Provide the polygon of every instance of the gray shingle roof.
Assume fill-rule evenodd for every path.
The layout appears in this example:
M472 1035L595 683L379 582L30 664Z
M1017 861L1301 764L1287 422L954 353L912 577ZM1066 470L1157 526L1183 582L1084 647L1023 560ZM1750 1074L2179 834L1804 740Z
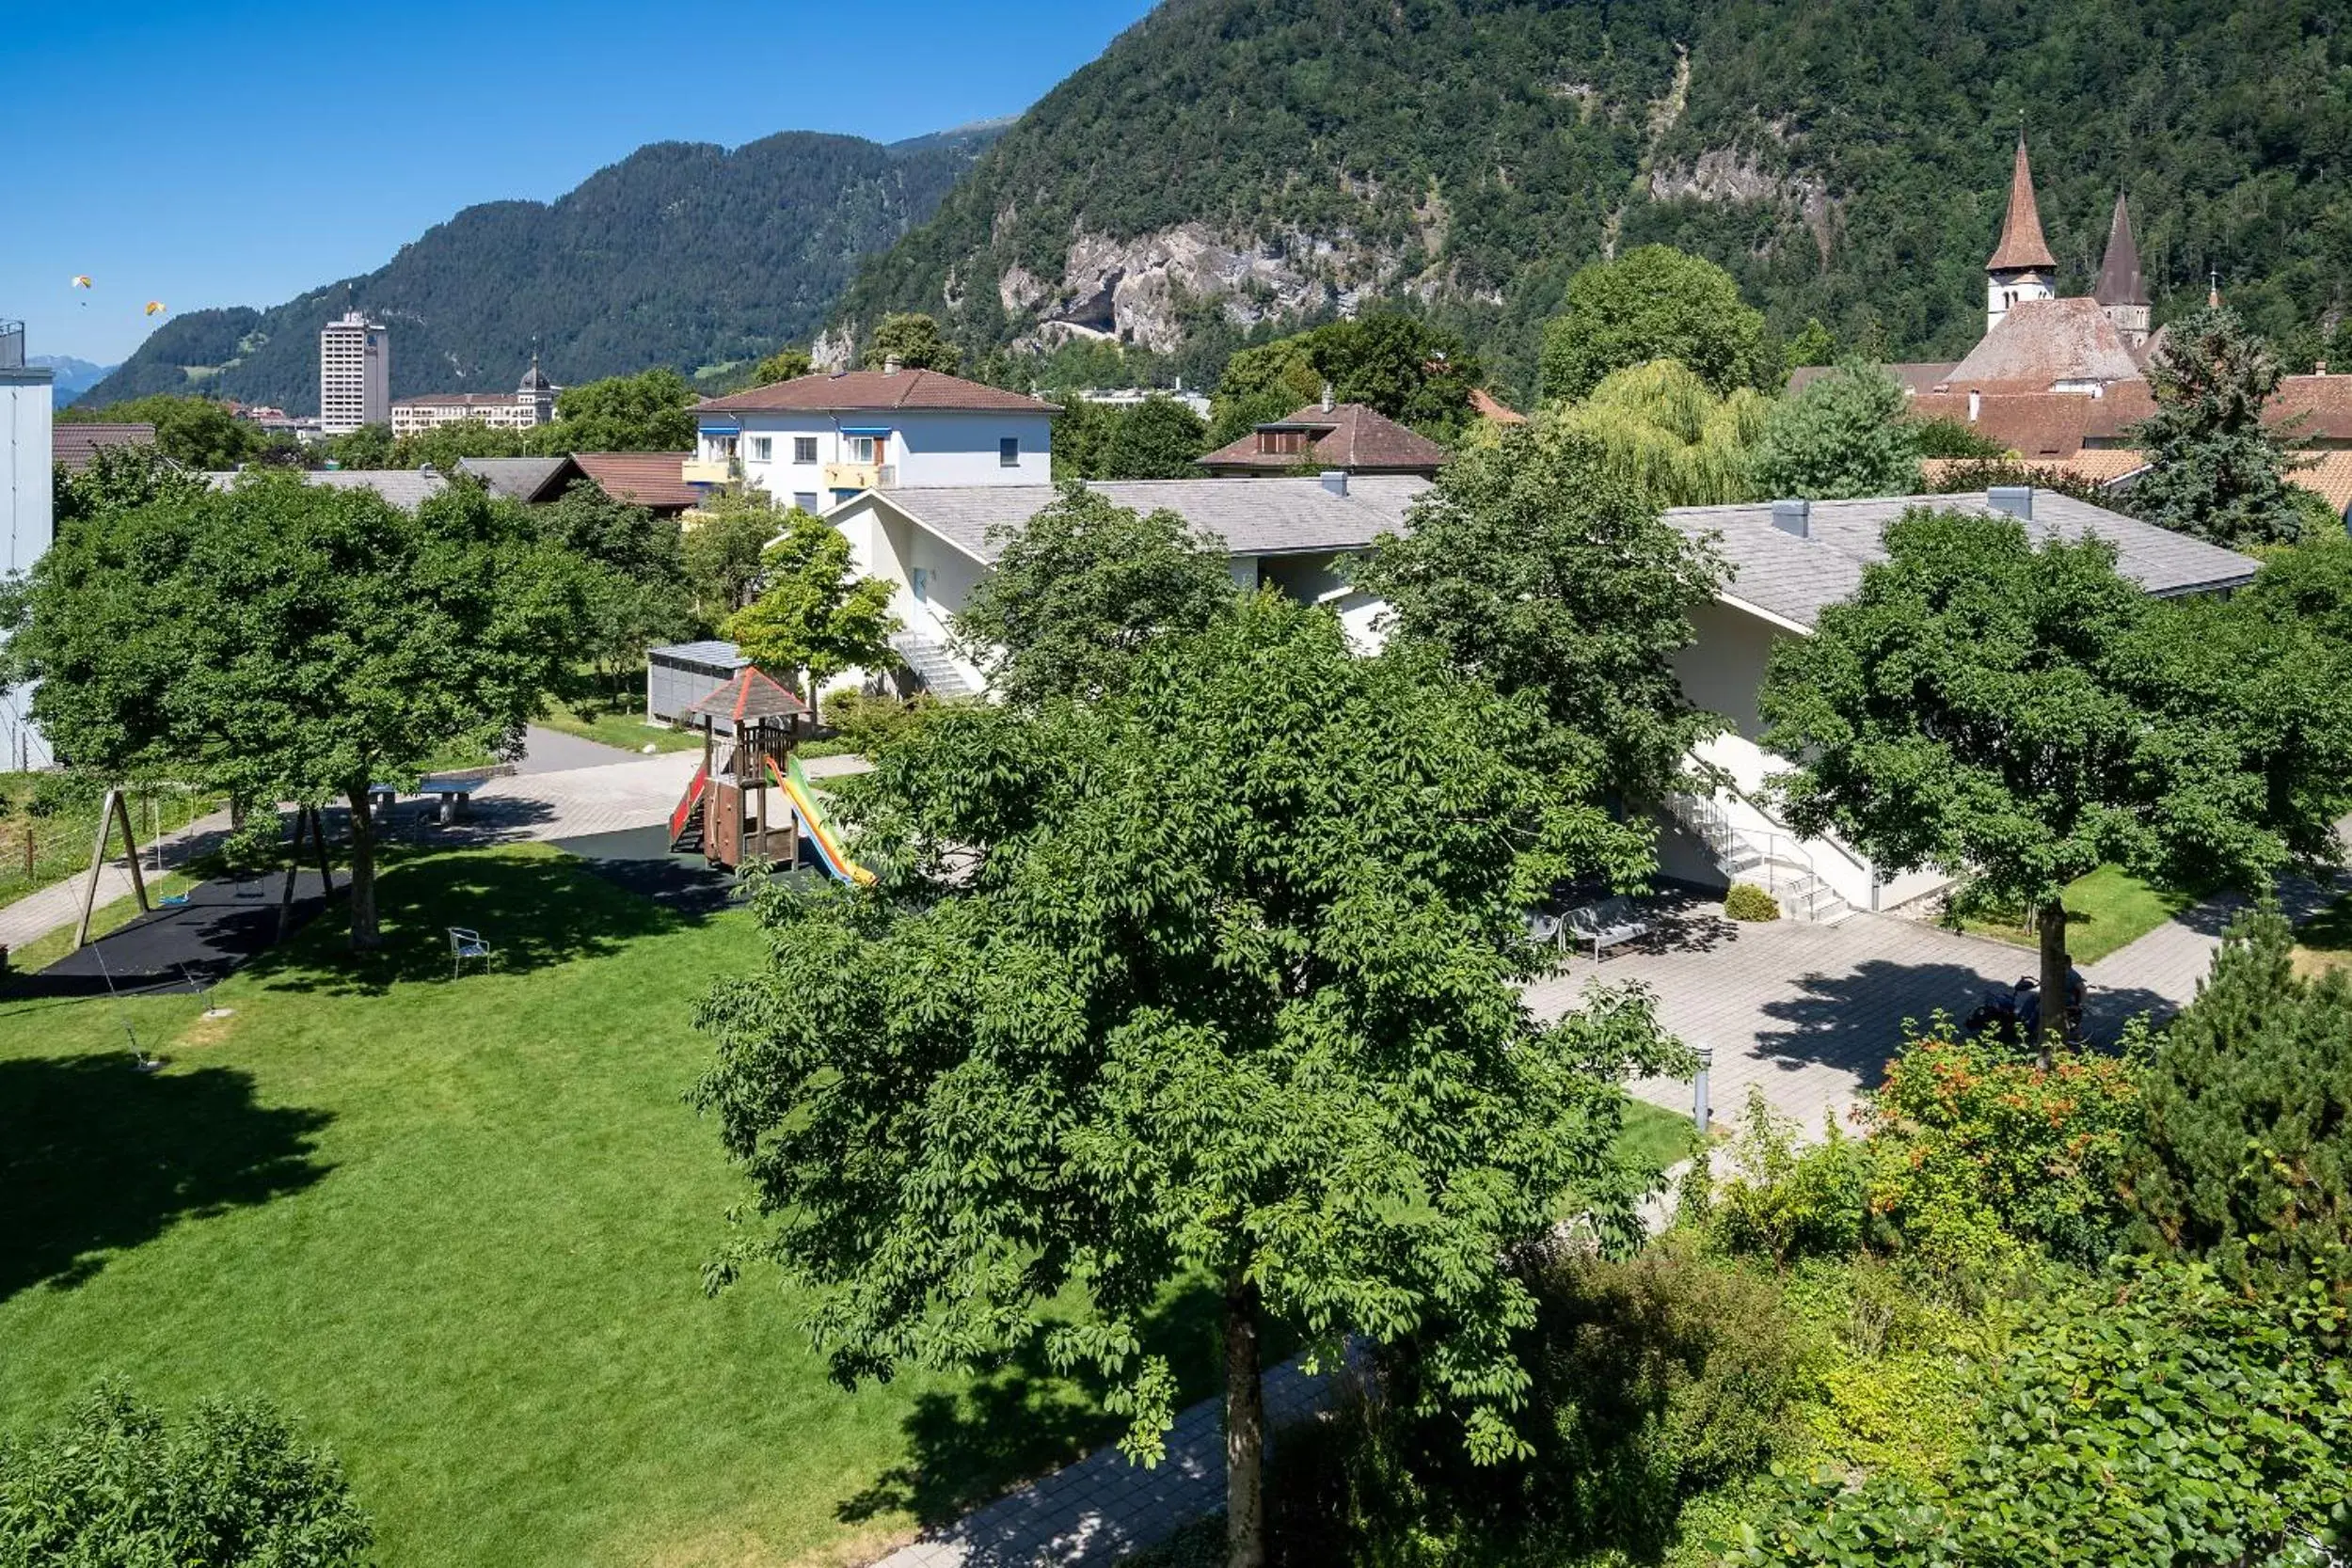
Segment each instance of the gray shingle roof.
M310 470L301 475L306 483L326 488L373 490L392 505L411 511L447 487L447 480L430 469L342 470ZM205 478L214 489L227 490L244 475L237 471L207 471Z
M527 502L554 499L549 484L574 467L568 455L524 457L466 457L459 460L458 468L481 480L493 494Z
M1364 548L1382 531L1402 531L1408 506L1431 485L1419 476L1351 476L1345 496L1334 495L1317 477L1094 482L1089 486L1121 506L1147 512L1164 508L1177 512L1194 528L1215 533L1237 555L1306 554ZM1002 548L987 537L995 527L1019 529L1056 498L1052 485L1011 486L909 487L879 493L879 499L921 523L928 531L984 562L993 563Z
M1883 533L1887 524L1914 506L1991 515L1994 510L1982 495L1962 494L1810 502L1809 537L1800 538L1773 527L1771 503L1669 509L1665 518L1690 538L1719 534L1717 546L1734 573L1726 595L1808 628L1817 626L1822 608L1849 597L1859 588L1864 563L1885 559ZM2166 595L2238 586L2251 579L2259 564L2251 559L2051 491L2035 490L2029 531L2039 538L2098 536L2117 546L2119 571L2153 594Z

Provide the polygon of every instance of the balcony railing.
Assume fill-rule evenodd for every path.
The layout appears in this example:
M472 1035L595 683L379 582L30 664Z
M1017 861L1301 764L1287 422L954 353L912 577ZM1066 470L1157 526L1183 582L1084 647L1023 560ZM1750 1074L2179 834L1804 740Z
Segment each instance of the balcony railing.
M743 477L739 461L724 458L715 459L686 459L682 466L682 482L691 484L723 484L732 483Z
M824 465L821 473L823 487L829 491L887 490L896 487L898 470L896 465L884 464L834 463Z

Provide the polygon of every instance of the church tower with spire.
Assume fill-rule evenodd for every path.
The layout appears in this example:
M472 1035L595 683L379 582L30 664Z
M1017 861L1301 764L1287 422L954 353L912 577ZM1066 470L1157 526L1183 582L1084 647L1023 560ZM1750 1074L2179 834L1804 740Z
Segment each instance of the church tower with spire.
M2056 261L2046 244L2040 220L2025 137L2021 132L2015 151L2008 209L1998 243L1986 266L1988 279L1987 332L1997 326L2014 306L2029 301L2055 297Z
M2129 349L2137 354L2146 344L2150 336L2151 304L2141 272L2125 197L2119 191L2102 265L2093 295Z

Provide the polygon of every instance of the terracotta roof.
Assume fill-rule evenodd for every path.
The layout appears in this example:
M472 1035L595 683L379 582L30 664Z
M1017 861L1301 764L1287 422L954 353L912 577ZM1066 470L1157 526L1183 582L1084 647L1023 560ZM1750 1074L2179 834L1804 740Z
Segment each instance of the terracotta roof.
M2124 195L2119 192L2111 217L2110 230L2093 297L2104 306L2149 304Z
M2127 428L2152 415L2155 407L2145 380L2110 383L2103 396L2042 391L1983 392L1978 399L1977 419L1970 420L1969 395L1964 391L1925 393L1912 399L1908 409L1915 418L1946 420L1963 424L2027 459L2069 458L2088 444L2107 445L2121 438Z
M2015 150L2008 209L1998 243L1987 264L1987 271L2040 269L2055 271L2056 261L2045 242L2040 221L2026 142L2022 133Z
M939 410L1048 414L1058 411L1056 405L1029 397L932 371L904 370L895 372L862 371L813 374L701 402L697 409L706 412L914 410Z
M2312 454L2315 460L2310 466L2290 471L2289 482L2320 495L2339 517L2352 518L2352 450L2338 450Z
M76 474L86 468L99 448L154 443L156 427L148 422L59 422L53 425L53 462Z
M576 452L569 455L583 474L613 499L657 510L680 510L696 505L702 498L700 492L683 481L682 466L691 454L680 452Z
M2049 391L2061 380L2110 382L2139 378L2141 370L2097 300L2083 296L2030 300L2015 305L1939 385L1938 390Z
M725 684L683 710L684 716L706 716L738 724L750 720L803 717L809 712L807 705L781 684L755 666L746 666Z
M2266 411L2266 418L2275 422L2300 417L2292 436L2305 440L2352 440L2352 375L2331 373L2284 376Z
M1284 473L1307 466L1360 472L1434 473L1451 455L1444 448L1360 404L1340 404L1328 408L1310 404L1282 420L1268 421L1248 436L1198 460L1208 467ZM1321 432L1303 452L1279 453L1260 451L1258 432L1288 428Z
M1525 422L1526 417L1503 404L1483 389L1473 388L1470 393L1470 401L1474 411L1481 417L1500 424L1516 424Z

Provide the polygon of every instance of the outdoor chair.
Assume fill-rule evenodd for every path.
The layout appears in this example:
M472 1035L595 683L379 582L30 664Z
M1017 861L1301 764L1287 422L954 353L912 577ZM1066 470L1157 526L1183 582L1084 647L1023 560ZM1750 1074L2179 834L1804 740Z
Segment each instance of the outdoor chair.
M1605 949L1649 935L1652 929L1650 922L1640 917L1630 898L1618 895L1568 912L1565 926L1579 943L1591 942L1595 960L1599 961Z
M1540 912L1531 912L1526 917L1527 939L1531 945L1565 945L1564 924L1560 916Z
M469 958L480 959L485 971L495 963L494 951L479 932L466 928L451 927L448 931L453 950L453 978L462 974L462 963Z

